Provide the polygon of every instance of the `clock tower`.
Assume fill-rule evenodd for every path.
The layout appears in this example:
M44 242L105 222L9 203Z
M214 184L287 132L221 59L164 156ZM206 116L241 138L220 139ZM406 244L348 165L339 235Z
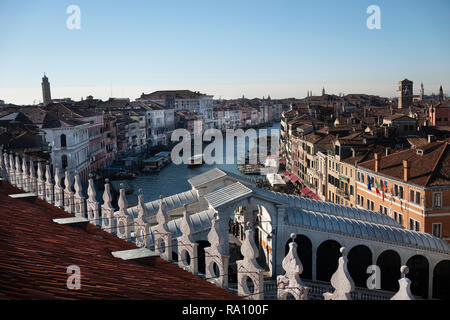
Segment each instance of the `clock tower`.
M398 101L398 108L400 109L404 108L408 108L412 105L413 99L413 82L407 79L403 79L405 80L400 81L398 90L399 94Z

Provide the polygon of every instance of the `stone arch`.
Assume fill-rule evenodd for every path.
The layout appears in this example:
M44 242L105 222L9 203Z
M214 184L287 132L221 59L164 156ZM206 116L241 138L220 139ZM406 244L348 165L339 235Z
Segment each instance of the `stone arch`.
M400 272L401 262L401 257L396 251L392 250L386 250L381 253L378 257L376 263L380 269L381 275L381 289L384 290L396 292L399 290L399 286L398 281L401 276Z
M348 270L351 276L354 281L356 287L363 287L363 288L367 287L367 279L370 275L366 272L368 266L372 265L372 251L367 246L363 245L356 245L349 250L348 257Z
M422 255L414 255L408 259L406 264L409 268L409 272L407 276L411 281L411 292L413 295L422 297L426 299L428 296L429 272L429 263L426 257Z
M341 244L334 240L326 240L320 244L317 250L316 266L317 274L317 280L325 281L330 282L332 274L337 270L338 264L338 260L341 256L340 252Z
M307 279L312 280L312 243L310 239L306 236L301 234L297 234L295 240L297 244L297 253L303 266L303 273L299 276L303 279ZM289 251L289 244L292 240L287 240L285 247L285 256Z
M198 244L198 253L197 251L198 259L198 269L199 273L206 274L205 254L205 249L206 247L210 247L210 242L206 240L199 240L195 242Z
M450 260L441 260L435 267L433 271L433 298L439 299L450 300Z

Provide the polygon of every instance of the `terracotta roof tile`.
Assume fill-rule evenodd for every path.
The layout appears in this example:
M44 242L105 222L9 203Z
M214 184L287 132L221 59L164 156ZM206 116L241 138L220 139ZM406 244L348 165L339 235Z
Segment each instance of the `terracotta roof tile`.
M112 251L131 249L136 247L132 244L122 240L89 224L85 230L77 227L54 224L52 218L70 217L69 214L38 199L33 202L9 198L8 194L21 192L6 183L0 183L0 298L5 299L235 299L239 297L204 280L199 277L185 271L173 264L157 258L154 266L145 265L115 258L111 255ZM69 275L66 273L67 267L74 264L81 268L81 290L67 290L66 282Z

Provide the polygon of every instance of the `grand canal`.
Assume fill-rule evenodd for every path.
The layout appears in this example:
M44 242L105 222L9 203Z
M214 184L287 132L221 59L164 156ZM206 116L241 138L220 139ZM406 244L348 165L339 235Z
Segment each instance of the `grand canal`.
M239 175L244 176L238 169L237 164L237 150L240 145L240 140L235 139L234 157L234 164L216 164L210 165L204 164L197 167L189 168L186 164L176 165L172 163L164 168L158 173L147 175L142 174L133 180L126 180L126 182L134 191L134 193L127 196L129 204L136 204L138 191L139 189L143 189L144 197L146 202L158 199L159 195L168 196L177 193L189 190L191 188L187 180L190 178L214 168L222 169ZM268 135L276 135L279 139L280 123L274 123L271 127L265 128ZM227 157L225 145L224 147L224 157ZM247 178L254 179L255 176L246 176ZM260 136L264 136L264 132L261 131ZM259 133L258 129L255 130Z

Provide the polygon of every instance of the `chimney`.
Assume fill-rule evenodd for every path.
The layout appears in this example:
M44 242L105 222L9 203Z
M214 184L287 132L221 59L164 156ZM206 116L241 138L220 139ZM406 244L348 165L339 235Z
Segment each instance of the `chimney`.
M403 167L404 177L404 181L407 182L409 178L409 165L407 160L403 160Z
M386 147L385 151L385 155L388 156L390 154L390 150L391 148L390 147Z
M428 137L428 143L430 143L434 141L434 135L429 134Z
M375 159L375 172L377 172L378 173L380 168L380 164L381 156L380 157L379 153L375 153L374 155Z

